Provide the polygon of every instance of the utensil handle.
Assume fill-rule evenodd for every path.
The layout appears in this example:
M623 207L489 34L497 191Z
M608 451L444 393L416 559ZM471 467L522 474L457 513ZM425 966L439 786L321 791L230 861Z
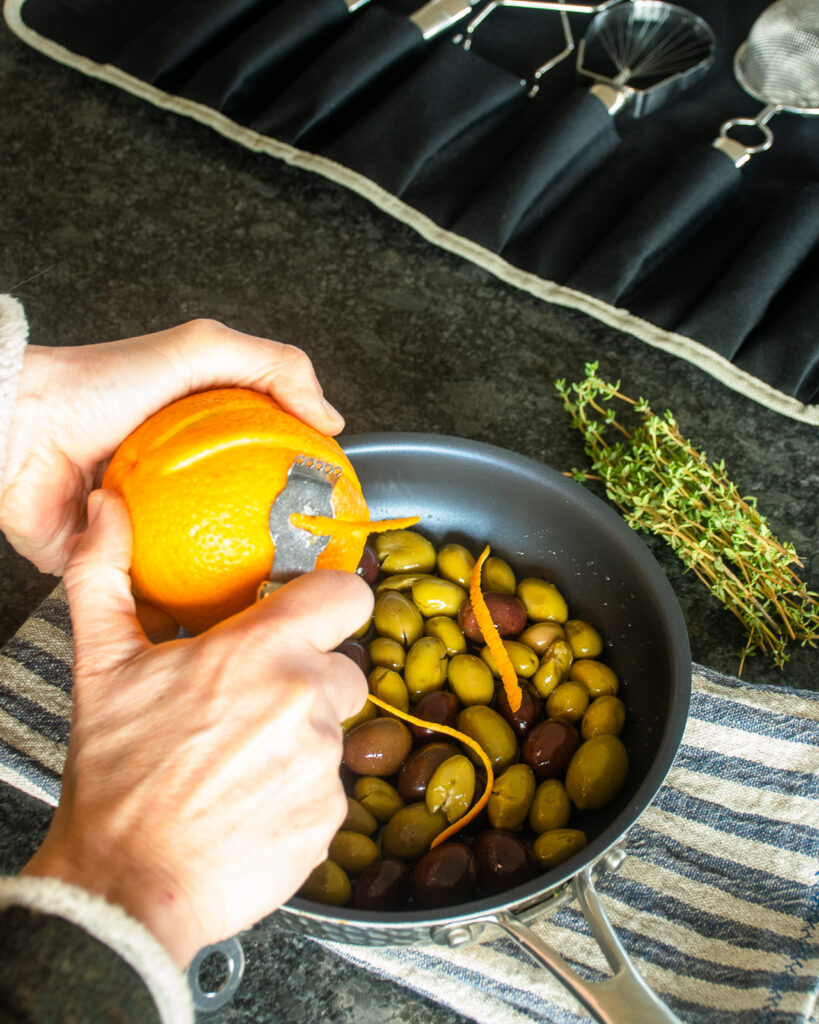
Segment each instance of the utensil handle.
M494 920L514 941L562 982L593 1016L602 1024L680 1024L679 1020L651 990L636 970L609 921L593 883L590 866L577 874L571 884L587 922L613 972L612 976L600 982L590 982L582 977L550 946L531 929L512 914L497 915Z

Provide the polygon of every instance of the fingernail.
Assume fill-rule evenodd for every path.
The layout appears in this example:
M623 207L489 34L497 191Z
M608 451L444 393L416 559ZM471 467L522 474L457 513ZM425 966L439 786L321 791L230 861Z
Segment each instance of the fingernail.
M323 406L328 415L339 423L340 427L343 427L344 423L344 419L340 412L322 395L321 400Z

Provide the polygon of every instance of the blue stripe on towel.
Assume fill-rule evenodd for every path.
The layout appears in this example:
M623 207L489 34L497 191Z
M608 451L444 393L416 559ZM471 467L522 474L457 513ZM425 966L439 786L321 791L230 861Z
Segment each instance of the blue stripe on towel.
M810 856L819 851L819 828L814 828L797 822L783 823L753 812L726 807L712 801L691 796L666 785L655 797L654 806L683 818L744 838L760 842L770 846ZM752 804L753 794L749 793L748 800Z
M740 730L746 733L815 746L819 740L819 722L812 721L769 709L762 710L708 694L694 691L692 695L689 715L691 718Z
M36 612L36 617L45 621L59 629L69 636L73 635L68 604L65 599L54 597L45 600L38 608Z
M642 858L669 869L696 882L713 886L735 897L769 910L801 916L805 905L805 891L804 886L763 870L694 849L666 834L647 828L638 821L629 832L629 841L633 834L643 840L639 853Z
M0 760L29 781L38 789L43 791L56 800L59 799L62 777L32 757L14 748L0 738Z
M40 677L65 693L70 693L72 685L72 667L32 642L15 636L2 650L4 656L16 662L34 674Z
M752 788L759 788L761 780L764 776L764 790L785 795L803 795L813 798L819 793L819 777L814 774L767 766L761 767L759 762L709 750L705 753L702 748L685 744L680 747L673 766L687 769L709 777L727 779Z
M4 685L0 684L0 707L14 717L45 737L56 742L67 743L70 726L70 722L56 714L48 711L36 703L10 689Z

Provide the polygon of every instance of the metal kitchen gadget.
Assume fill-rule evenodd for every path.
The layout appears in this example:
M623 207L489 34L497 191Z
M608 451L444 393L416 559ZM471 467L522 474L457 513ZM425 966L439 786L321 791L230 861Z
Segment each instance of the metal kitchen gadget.
M698 81L713 63L716 41L713 31L703 19L684 8L657 0L636 0L606 10L594 16L578 46L576 61L577 73L596 81L589 91L602 102L611 116L627 106L632 117L640 117L653 112Z
M269 529L275 548L270 577L259 586L257 598L264 597L292 578L314 569L318 556L326 547L330 539L329 535L315 535L291 524L291 516L296 513L312 516L334 517L331 499L334 487L342 472L338 465L299 454L291 465L285 486L272 503L269 515Z
M734 60L735 77L745 92L766 105L755 118L737 117L724 122L713 146L727 155L740 168L755 154L769 149L773 142L773 133L768 123L773 116L781 112L809 115L819 115L819 4L814 0L778 0L760 15L754 23L746 41L737 49ZM731 136L733 129L742 128L757 128L762 134L762 140L756 145L745 145Z

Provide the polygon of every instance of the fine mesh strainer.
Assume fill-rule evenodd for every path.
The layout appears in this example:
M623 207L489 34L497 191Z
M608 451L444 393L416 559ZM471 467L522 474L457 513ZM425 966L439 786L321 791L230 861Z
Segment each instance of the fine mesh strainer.
M735 76L745 91L766 105L755 118L737 117L723 123L714 146L727 154L739 168L754 154L769 149L773 142L773 134L767 122L780 111L808 115L819 115L819 2L815 0L777 0L756 19L746 41L737 49L734 61ZM732 129L743 128L757 128L762 134L762 141L755 145L744 145L731 136Z

